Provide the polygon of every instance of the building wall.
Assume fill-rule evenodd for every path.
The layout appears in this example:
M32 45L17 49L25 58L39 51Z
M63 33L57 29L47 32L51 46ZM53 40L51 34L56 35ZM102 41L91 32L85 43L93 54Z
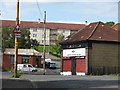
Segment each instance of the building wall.
M92 48L89 49L89 72L96 73L96 74L99 73L103 74L108 73L117 73L118 67L118 44L106 43L92 43Z
M75 30L61 29L46 29L46 45L55 45L55 43L54 42L57 37L57 35L62 34L66 37L70 36L69 35L74 33L78 31L79 30ZM31 39L36 39L42 46L44 43L44 28L30 28L30 32L31 34L30 35Z
M67 60L63 60L63 72L69 72L67 71L71 72L72 68L72 60L66 59Z
M36 39L42 46L44 43L44 28L30 28L30 34L31 32L30 37L32 39ZM50 33L50 30L48 29L46 29L46 45L49 45L50 41L49 43L50 37L49 38Z
M86 62L85 58L77 58L76 61L76 72L81 72L86 73Z
M22 62L22 56L18 56L18 64L21 64Z
M2 28L0 26L0 55L2 55Z
M3 56L2 69L9 70L11 69L11 65L10 56L8 55L3 55Z
M70 31L72 30L64 29L58 29L58 34L62 34L66 37L68 37L70 35ZM74 31L74 30L73 29L73 31Z
M13 64L12 64L10 59L10 55L3 54L5 55L3 55L3 59L2 68L5 70L6 69L10 70L13 66ZM32 64L33 66L37 66L36 65L39 67L41 64L41 58L42 57L38 56L37 57L35 56L29 56L29 64ZM18 64L22 64L22 55L19 55L18 58L18 62L17 60ZM36 58L38 57L38 61L38 66L36 62Z
M0 27L0 70L2 67L2 61L3 57L2 52L2 27ZM1 26L1 21L0 24Z

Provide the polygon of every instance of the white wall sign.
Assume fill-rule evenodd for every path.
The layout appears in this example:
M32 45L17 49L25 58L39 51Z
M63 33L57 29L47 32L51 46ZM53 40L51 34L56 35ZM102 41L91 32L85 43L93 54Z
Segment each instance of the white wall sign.
M64 49L63 52L63 57L67 57L76 56L85 56L85 48L79 48L75 49Z

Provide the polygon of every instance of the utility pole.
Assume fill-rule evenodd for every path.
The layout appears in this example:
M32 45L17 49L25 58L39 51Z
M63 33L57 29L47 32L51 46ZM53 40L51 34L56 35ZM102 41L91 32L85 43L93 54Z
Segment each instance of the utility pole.
M44 72L43 70L43 75L45 75L45 55L46 51L45 47L46 43L46 11L44 11L44 41L43 54L43 66Z
M20 33L19 22L19 0L17 0L17 4L16 13L17 14L16 17L16 27L14 33L15 31L15 49L14 62L14 77L17 78L17 66L18 52L18 38L20 34L18 33Z

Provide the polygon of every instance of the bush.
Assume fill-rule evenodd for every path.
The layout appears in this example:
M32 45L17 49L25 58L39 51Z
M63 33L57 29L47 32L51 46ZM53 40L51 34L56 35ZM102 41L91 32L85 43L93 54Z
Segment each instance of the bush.
M15 77L15 75L11 76L17 78L21 78L20 77L23 73L23 71L22 70L18 70L17 72L17 76Z

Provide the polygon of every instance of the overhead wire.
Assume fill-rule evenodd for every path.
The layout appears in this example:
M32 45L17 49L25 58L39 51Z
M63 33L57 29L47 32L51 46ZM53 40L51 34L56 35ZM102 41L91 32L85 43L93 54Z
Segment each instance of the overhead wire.
M38 9L39 13L42 17L42 20L44 20L43 17L41 9L40 9L38 1L36 0L36 2Z

